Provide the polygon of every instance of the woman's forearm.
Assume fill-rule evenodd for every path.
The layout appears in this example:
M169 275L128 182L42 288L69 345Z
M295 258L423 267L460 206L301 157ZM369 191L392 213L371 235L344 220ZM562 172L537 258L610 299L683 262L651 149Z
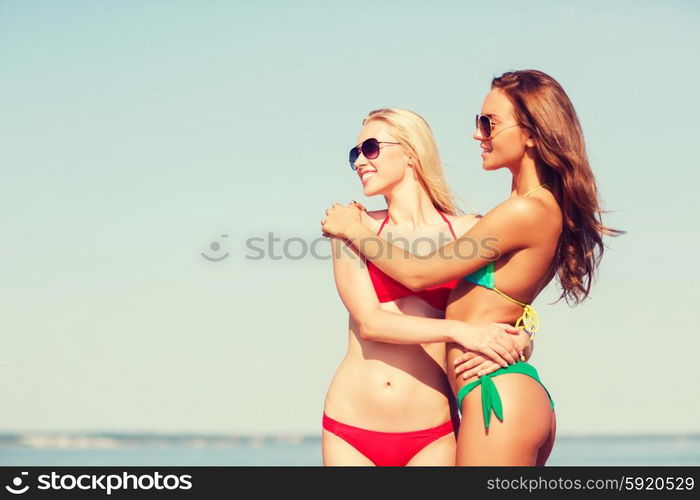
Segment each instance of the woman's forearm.
M419 258L382 238L378 237L367 227L358 223L348 228L346 238L354 245L357 250L388 274L408 288L414 291L419 291L427 286L426 273L426 258Z
M429 254L417 256L400 247L376 235L359 220L343 220L339 225L343 228L335 228L341 237L345 238L362 254L386 274L410 289L416 291L468 275L512 251L533 245L532 234L541 220L540 207L531 207L532 200L505 202L489 212L466 233Z
M458 333L468 327L462 321L418 317L405 315L380 309L368 314L363 318L355 318L360 328L360 334L363 339L389 343L404 344L437 343L454 342Z

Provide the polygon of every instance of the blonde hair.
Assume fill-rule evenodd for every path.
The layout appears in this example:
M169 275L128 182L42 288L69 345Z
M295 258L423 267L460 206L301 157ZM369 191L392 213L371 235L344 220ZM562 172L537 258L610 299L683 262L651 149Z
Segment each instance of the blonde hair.
M452 193L447 184L443 171L433 133L425 120L418 114L408 110L395 108L372 110L363 121L363 125L373 121L380 121L388 125L392 134L407 152L416 160L415 169L418 180L426 191L436 209L442 212L452 215L457 215L461 212L455 204Z

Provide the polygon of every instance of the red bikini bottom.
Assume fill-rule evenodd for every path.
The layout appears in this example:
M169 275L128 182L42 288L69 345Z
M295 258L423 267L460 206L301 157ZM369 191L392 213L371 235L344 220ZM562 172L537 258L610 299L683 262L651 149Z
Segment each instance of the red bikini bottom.
M454 431L454 425L452 420L433 428L407 432L379 432L347 425L329 418L324 412L322 424L324 429L338 436L350 444L377 466L404 466L421 450L434 441Z

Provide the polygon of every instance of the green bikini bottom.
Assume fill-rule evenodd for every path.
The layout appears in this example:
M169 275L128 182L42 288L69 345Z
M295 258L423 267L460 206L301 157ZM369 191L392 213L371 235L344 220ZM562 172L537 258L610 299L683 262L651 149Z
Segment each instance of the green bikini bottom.
M531 377L541 384L547 393L553 411L554 403L549 393L546 388L542 383L535 368L531 365L525 362L515 362L517 363L499 369L489 374L481 376L479 379L464 386L458 391L457 404L460 414L463 399L474 388L481 384L482 388L482 406L485 429L489 428L490 420L492 411L502 423L503 419L503 411L501 399L497 389L494 383L491 379L496 376L508 373L520 373Z

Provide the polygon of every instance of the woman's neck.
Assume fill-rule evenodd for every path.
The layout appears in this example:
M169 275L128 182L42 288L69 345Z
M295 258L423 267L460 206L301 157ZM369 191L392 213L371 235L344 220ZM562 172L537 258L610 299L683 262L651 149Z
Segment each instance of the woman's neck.
M389 220L392 225L397 225L404 226L413 230L421 226L429 224L435 224L438 218L441 219L429 196L423 187L417 182L410 183L399 183L385 198L387 203Z
M531 191L539 185L543 183L541 172L536 162L531 157L525 157L517 169L511 169L512 176L511 191L511 197L517 196L521 196Z

